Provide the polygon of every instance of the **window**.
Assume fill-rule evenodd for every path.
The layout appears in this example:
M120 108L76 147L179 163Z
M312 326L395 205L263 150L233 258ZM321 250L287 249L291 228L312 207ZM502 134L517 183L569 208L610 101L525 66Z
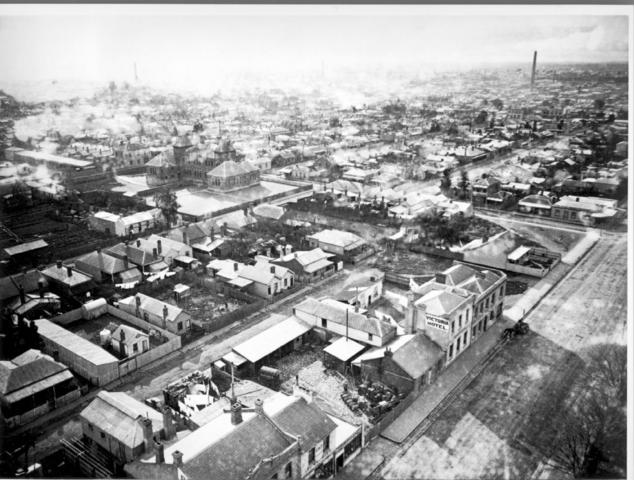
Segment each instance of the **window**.
M456 352L457 354L460 350L461 344L461 339L459 338L457 339L456 348Z
M100 437L103 439L105 439L105 434L104 432L100 432Z
M451 326L451 333L453 334L455 330L455 321L452 321Z
M312 464L315 460L315 449L314 447L309 451L308 460L309 464Z
M326 436L323 442L323 450L325 451L329 450L330 446L330 440L329 436Z
M473 326L472 331L472 337L475 337L476 333L476 326Z
M90 431L94 431L94 428L92 424L88 424L88 427Z
M462 314L460 314L459 317L459 330L462 326Z
M466 330L463 337L463 342L465 346L467 343L467 337L468 333Z
M453 345L450 345L449 350L449 359L451 359L453 355Z
M179 331L183 329L183 325L182 321L180 322L178 322L177 326L177 330Z
M138 345L139 344L135 343L133 345L133 352L136 352L134 353L138 352Z
M370 333L368 333L368 340L371 341L373 340L373 335Z
M328 327L327 326L327 320L323 318L321 320L321 326L324 328Z
M493 292L492 297L492 303L495 303L496 296L495 292Z
M271 293L271 287L269 286L267 290L269 296Z
M291 478L292 476L292 463L288 463L285 467L285 474L286 478Z

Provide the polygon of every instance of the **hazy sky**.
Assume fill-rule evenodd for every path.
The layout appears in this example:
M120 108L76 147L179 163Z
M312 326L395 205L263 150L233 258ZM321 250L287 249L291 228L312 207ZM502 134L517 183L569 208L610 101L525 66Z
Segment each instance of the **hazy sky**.
M291 15L269 14L231 14L215 15L211 9L194 15L148 15L116 15L64 14L38 16L7 14L0 8L0 80L11 81L72 78L86 80L132 80L135 60L142 80L161 79L178 83L194 78L205 79L241 69L288 72L309 68L319 69L323 61L330 71L340 66L454 63L463 65L484 62L523 62L530 64L533 50L539 50L539 63L569 61L607 62L628 60L629 18L625 16L525 15L429 15L423 8L414 13L400 14L397 8L388 15L366 15L361 11L347 10L345 15L331 14L305 15L296 7Z

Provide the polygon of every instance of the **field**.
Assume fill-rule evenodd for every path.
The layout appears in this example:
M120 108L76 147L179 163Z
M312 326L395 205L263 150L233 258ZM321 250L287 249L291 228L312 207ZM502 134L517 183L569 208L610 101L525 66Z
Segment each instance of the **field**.
M554 420L587 385L584 374L589 347L597 343L624 344L626 336L626 237L622 235L605 235L590 253L527 317L532 333L512 340L430 428L426 433L389 462L382 473L385 479L418 478L441 479L473 478L528 478L552 456L558 432L553 426Z

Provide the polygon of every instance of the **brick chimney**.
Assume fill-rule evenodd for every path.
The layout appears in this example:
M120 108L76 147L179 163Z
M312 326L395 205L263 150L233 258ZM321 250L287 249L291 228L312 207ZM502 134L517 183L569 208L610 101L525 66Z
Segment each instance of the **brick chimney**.
M405 329L405 334L411 334L415 333L416 325L416 308L414 304L414 293L410 290L407 295L408 302L406 314Z
M187 227L185 226L182 232L183 242L184 244L189 245L189 240L187 232Z
M154 443L153 437L152 422L149 418L140 416L139 419L143 432L143 436L144 442L145 452L151 452L153 447L153 441Z
M162 464L165 462L164 451L164 445L156 440L154 440L154 442L155 460L156 464Z
M176 433L176 427L173 420L171 408L165 404L162 411L164 428L165 439L168 440L172 439Z
M236 262L234 262L234 271L238 271L238 263Z
M67 271L67 275L69 278L72 277L72 267L70 266L68 266L66 267Z
M56 265L58 269L61 269L62 267L62 260L57 260Z
M102 248L97 248L98 264L99 266L100 274L105 271L104 264L103 255L101 249Z
M138 317L140 317L141 298L139 296L135 296L135 307L136 307L135 311L135 315Z
M26 298L25 291L22 285L20 284L18 288L19 288L19 293L21 305L26 303Z
M156 259L158 258L158 253L157 248L153 248L153 258Z
M124 267L127 271L129 268L129 261L128 256L126 253L123 257Z
M137 238L136 243L137 248L140 248L141 246L141 241L142 240L138 239Z
M163 319L162 328L164 329L166 328L166 324L169 311L167 305L164 305L162 313L163 313Z
M270 266L270 273L274 274L275 272L275 266Z
M183 465L183 453L177 450L172 453L173 460L173 464L178 468L181 468Z
M162 243L160 239L158 239L157 242L157 250L159 255L163 254L162 253Z
M41 278L39 278L37 283L38 285L38 290L40 298L44 298L45 292L44 280Z
M54 350L52 353L52 357L55 362L59 362L59 352L58 350Z
M264 416L263 401L259 398L255 400L254 408L256 413Z
M242 423L242 408L241 404L237 401L234 401L231 406L231 422L233 425L237 425L241 423Z

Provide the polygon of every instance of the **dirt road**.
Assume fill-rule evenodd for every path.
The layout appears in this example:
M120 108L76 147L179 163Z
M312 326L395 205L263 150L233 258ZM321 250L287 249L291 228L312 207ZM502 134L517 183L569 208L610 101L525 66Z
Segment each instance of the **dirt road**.
M626 259L627 237L621 234L604 234L596 246L526 318L532 330L529 335L514 339L455 401L427 432L412 445L398 452L381 472L385 479L424 478L432 479L483 478L529 478L552 453L552 445L557 432L553 430L552 422L571 394L571 387L584 371L586 349L594 343L626 343L627 265Z

